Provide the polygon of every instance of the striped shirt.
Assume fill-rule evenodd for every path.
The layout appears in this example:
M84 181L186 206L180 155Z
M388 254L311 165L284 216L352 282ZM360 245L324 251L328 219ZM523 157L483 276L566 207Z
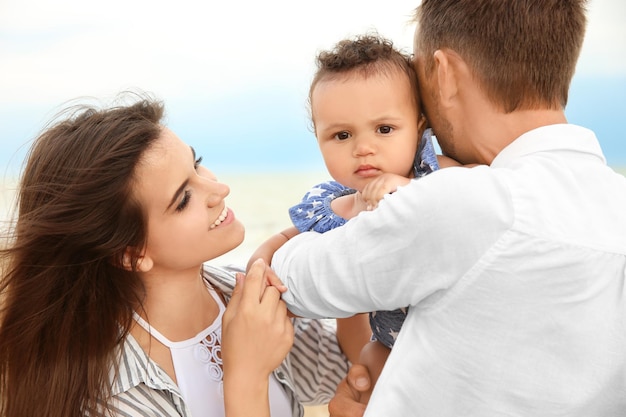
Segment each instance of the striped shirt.
M304 413L303 405L326 404L333 396L337 385L346 375L349 365L346 357L342 353L337 343L334 321L297 318L293 320L295 335L293 347L281 366L274 371L274 375L283 386L291 402L293 416L302 417ZM119 368L117 373L112 373L112 397L106 406L114 416L150 417L191 416L188 406L186 405L176 384L145 352L130 333L119 350ZM221 268L205 265L203 276L216 288L222 291L228 300L234 286L235 280L234 273L240 270L233 268Z

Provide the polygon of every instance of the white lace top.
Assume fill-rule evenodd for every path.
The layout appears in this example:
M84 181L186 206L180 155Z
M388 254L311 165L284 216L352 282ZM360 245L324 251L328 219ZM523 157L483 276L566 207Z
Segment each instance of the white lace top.
M134 314L134 320L156 339L170 349L174 369L178 385L184 400L188 405L193 417L224 416L223 389L223 374L221 352L221 325L222 317L225 307L222 301L213 288L208 288L219 307L218 315L213 323L194 337L184 341L174 342L169 340L137 314ZM285 391L272 374L270 378L270 400L271 416L286 417L291 416L291 407Z

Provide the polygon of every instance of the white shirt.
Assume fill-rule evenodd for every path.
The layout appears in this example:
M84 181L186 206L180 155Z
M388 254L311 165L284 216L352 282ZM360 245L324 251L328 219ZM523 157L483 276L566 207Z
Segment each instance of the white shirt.
M305 317L343 317L354 313L410 306L408 315L368 406L365 416L626 416L626 178L609 169L593 132L573 125L553 125L530 131L505 148L488 167L443 169L403 187L383 200L375 211L362 213L342 227L320 235L309 231L292 239L274 255L273 266L290 290L282 295L294 313Z

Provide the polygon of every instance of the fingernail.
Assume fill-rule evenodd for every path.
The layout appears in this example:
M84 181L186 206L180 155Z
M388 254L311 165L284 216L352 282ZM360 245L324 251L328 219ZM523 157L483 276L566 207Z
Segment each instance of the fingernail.
M355 380L355 384L357 388L363 388L367 387L368 383L369 382L367 378L363 377L360 377Z

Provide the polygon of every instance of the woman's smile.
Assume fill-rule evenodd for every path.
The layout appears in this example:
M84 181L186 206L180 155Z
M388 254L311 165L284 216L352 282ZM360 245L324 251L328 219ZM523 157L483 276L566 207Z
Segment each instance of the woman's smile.
M210 225L209 229L211 230L221 225L222 224L226 224L231 223L234 219L234 215L233 211L229 209L225 206L223 210L213 224Z

